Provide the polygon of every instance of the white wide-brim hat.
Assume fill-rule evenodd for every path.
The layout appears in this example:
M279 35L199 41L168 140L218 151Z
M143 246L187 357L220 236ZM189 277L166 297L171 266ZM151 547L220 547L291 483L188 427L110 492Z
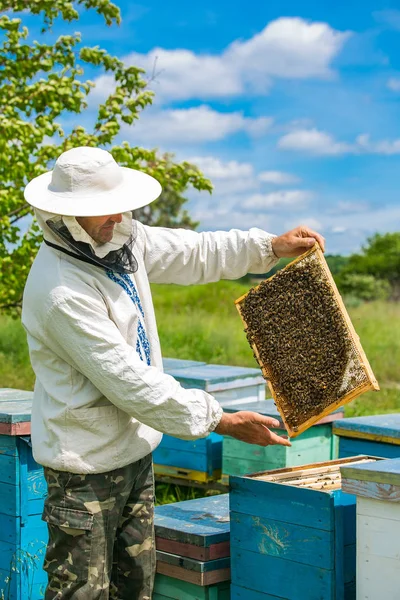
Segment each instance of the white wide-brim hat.
M119 166L109 152L98 148L86 147L78 147L67 151L60 155L55 164L54 169L35 178L28 183L24 191L24 195L27 202L34 207L52 214L80 217L101 216L122 213L140 208L154 201L161 193L162 189L160 183L152 177L138 170Z

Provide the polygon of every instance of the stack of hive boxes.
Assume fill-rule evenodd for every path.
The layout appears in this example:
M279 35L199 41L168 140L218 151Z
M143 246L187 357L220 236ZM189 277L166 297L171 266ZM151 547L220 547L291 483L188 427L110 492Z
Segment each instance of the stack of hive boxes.
M164 367L165 371L179 381L184 388L195 388L204 390L214 396L224 408L228 406L244 406L248 403L257 403L265 399L265 382L259 370L255 369L198 363L173 359L164 359ZM222 436L213 433L205 438L193 441L185 441L165 435L160 445L153 454L155 475L159 477L167 476L189 482L195 481L204 483L219 480L222 472Z
M153 600L220 600L230 600L230 553L229 538L230 534L229 511L229 496L225 494L156 507L155 522L157 557L157 571Z
M0 596L10 600L38 600L43 599L47 576L42 568L47 541L47 526L41 519L47 489L42 467L33 460L30 442L30 428L32 393L19 390L0 389L0 569Z

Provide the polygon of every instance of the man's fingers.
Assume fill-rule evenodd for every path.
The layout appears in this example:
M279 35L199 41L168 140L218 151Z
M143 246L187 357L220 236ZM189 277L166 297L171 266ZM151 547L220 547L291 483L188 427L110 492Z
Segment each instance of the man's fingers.
M310 247L315 243L315 239L318 242L323 252L324 250L325 252L325 241L324 237L319 234L319 233L307 228L303 229L302 233L307 242L307 243Z
M288 438L280 436L269 430L268 431L269 444L277 444L290 447L292 445L291 444Z
M268 428L270 427L274 428L278 428L280 426L280 422L276 419L271 417L266 416L256 413L257 417L256 422L257 422Z

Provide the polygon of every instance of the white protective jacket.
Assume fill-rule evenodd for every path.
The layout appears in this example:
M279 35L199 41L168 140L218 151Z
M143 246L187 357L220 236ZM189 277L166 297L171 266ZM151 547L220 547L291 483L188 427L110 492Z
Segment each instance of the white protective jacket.
M109 277L104 269L88 264L43 244L33 264L24 293L22 321L27 332L31 361L36 377L32 414L32 443L35 460L44 466L75 473L98 473L118 468L140 459L155 449L161 440L161 432L184 439L193 439L205 436L215 429L222 415L222 410L218 402L204 391L184 388L172 377L163 373L161 353L149 282L189 285L238 278L249 272L266 273L277 261L272 251L271 240L273 236L255 228L247 232L238 231L205 233L150 227L138 223L138 234L134 252L138 265L137 273L129 276L130 284L124 286ZM64 244L44 225L44 238L59 245ZM146 352L151 366L146 363Z

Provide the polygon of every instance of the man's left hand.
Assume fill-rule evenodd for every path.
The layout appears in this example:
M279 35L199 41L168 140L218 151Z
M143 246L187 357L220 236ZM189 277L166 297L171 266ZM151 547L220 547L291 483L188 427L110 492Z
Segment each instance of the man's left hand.
M272 241L272 247L275 254L278 258L286 257L289 258L296 257L302 254L311 248L317 240L323 252L325 249L325 239L318 233L305 226L300 226L288 232L276 237Z

